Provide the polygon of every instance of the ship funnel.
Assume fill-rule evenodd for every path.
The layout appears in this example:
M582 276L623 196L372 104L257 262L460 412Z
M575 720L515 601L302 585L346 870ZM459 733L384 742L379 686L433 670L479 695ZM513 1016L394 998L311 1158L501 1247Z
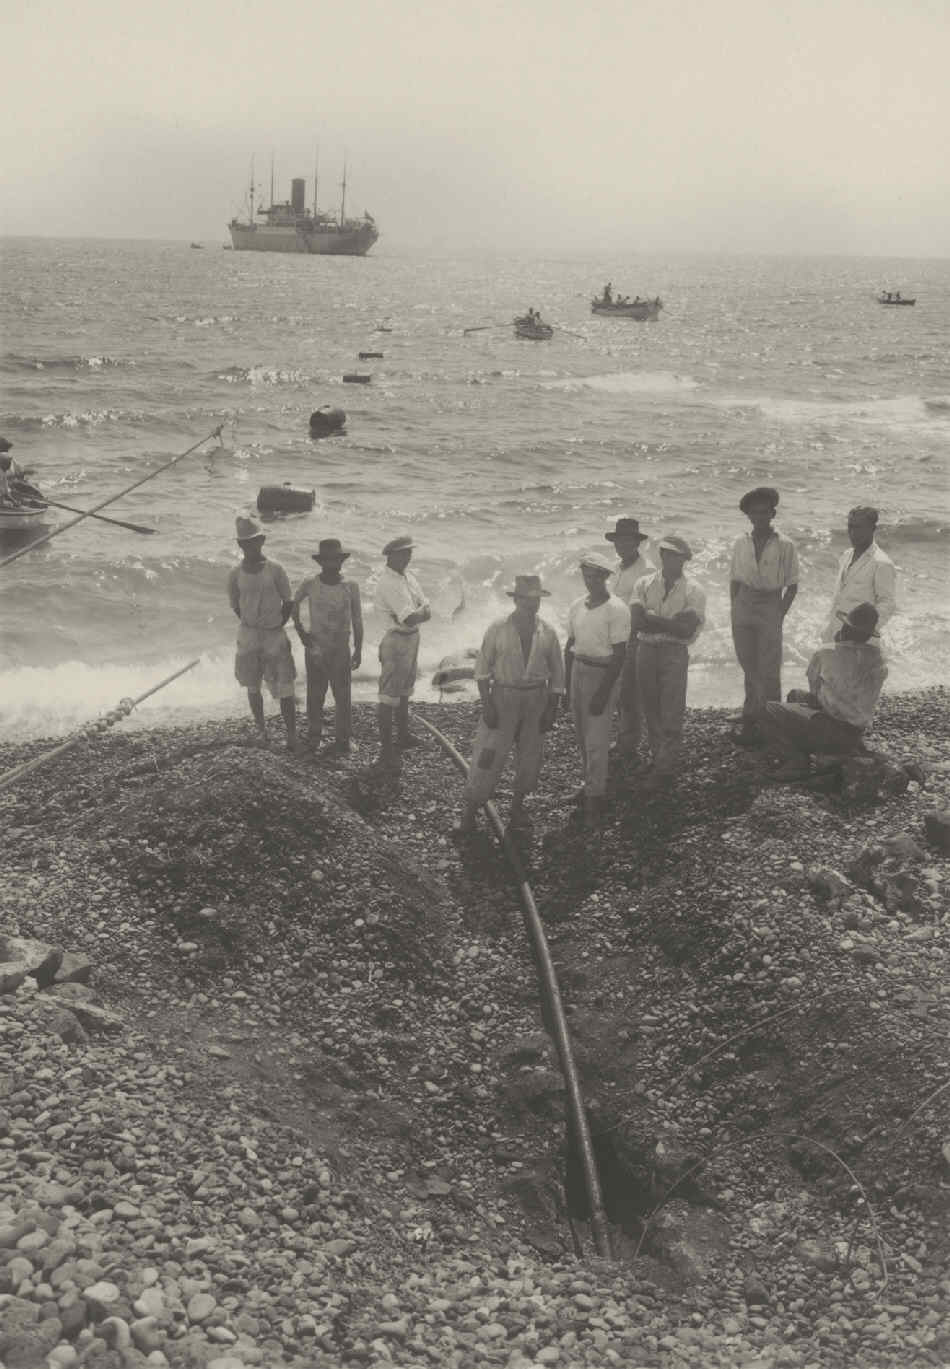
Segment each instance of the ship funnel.
M302 178L293 178L291 184L291 201L293 210L298 214L303 214L305 211L305 180Z

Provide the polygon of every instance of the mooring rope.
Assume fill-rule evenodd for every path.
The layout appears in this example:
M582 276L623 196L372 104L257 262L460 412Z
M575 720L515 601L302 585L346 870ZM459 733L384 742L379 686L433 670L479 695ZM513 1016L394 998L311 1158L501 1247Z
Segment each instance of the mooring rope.
M184 452L172 458L124 489L59 526L46 535L31 542L17 551L0 560L0 569L31 551L49 542L78 523L98 512L178 463L214 437L220 437L224 425L221 424Z
M92 739L128 715L138 704L165 687L198 664L201 658L197 658L135 698L123 698L115 708L105 715L83 725L74 735L58 746L0 775L0 791L6 788L27 774L50 761L84 740Z
M545 994L560 1064L566 1087L569 1111L579 1152L591 1216L590 1221L597 1254L612 1259L609 1223L606 1216L591 1136L556 974L540 916L518 853L508 837L494 804L488 801L483 806L518 881L523 908L523 919L537 959L542 989ZM451 742L433 725L417 714L417 719L435 738L463 775L468 775L468 766Z

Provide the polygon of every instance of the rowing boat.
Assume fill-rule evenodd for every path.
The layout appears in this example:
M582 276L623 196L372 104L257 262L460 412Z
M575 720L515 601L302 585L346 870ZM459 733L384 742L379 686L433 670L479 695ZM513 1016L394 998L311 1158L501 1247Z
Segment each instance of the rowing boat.
M513 320L516 337L531 340L549 340L553 335L553 327L543 322L537 317L521 316Z

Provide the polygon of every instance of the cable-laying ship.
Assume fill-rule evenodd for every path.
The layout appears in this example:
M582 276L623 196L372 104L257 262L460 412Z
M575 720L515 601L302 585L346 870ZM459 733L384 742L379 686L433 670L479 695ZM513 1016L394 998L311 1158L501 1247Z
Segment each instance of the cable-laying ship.
M312 211L305 207L305 178L292 178L290 201L274 202L273 171L271 177L271 203L269 208L258 207L255 213L255 188L252 171L249 192L247 221L234 217L228 226L234 250L364 256L380 236L373 217L367 212L360 218L347 218L345 214L346 168L344 164L339 216L319 210L317 203L317 174L314 175L314 198Z

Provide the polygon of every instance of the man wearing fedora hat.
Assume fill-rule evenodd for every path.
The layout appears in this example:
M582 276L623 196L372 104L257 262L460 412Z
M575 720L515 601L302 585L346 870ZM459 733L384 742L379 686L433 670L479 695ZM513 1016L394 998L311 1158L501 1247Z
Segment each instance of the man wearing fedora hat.
M807 775L811 753L847 754L862 751L864 733L870 725L888 670L877 639L878 610L868 601L836 614L840 624L833 643L820 645L807 666L809 691L790 690L787 703L768 702L761 725L770 749L786 758L786 763L773 777L781 779L797 779Z
M630 516L616 519L615 530L605 533L605 540L613 543L620 561L611 591L629 607L634 600L636 583L653 569L640 553L641 544L649 540L646 534L641 533L638 520ZM641 711L636 667L638 634L632 629L625 654L619 689L619 729L617 752L621 759L628 764L636 763L641 736Z
M691 547L681 536L669 535L658 542L662 568L641 579L636 586L636 601L631 608L632 625L639 633L637 664L641 700L655 770L644 787L648 791L665 787L674 779L680 760L685 713L690 645L697 639L705 620L705 594L695 582L684 574L684 566L692 557Z
M512 747L516 746L516 767L508 828L519 830L529 826L523 799L536 788L542 760L542 734L550 729L556 715L559 696L564 693L564 662L556 631L538 616L542 597L549 597L538 575L516 575L513 589L505 591L514 601L513 613L492 623L486 632L473 670L480 696L480 716L458 834L465 835L473 832L477 810L492 797Z
M296 674L290 642L284 629L292 610L291 591L287 574L281 566L265 558L262 550L265 536L254 519L239 516L236 521L237 541L243 555L242 563L232 570L228 578L229 601L239 623L234 677L246 688L252 716L262 739L266 737L261 683L266 683L273 697L278 699L286 728L288 749L294 750L296 729L294 682Z
M581 755L584 777L583 792L586 824L591 827L599 826L604 817L611 722L617 703L620 676L631 631L630 610L622 600L609 592L608 581L615 568L600 552L583 555L579 564L587 592L571 604L568 615L567 672L569 699Z
M731 621L735 654L744 673L745 691L741 727L732 737L740 745L754 745L758 738L757 728L767 702L780 700L784 620L797 594L799 574L798 557L794 542L772 526L779 501L779 492L771 487L758 487L745 493L738 506L748 518L752 527L735 542L732 553L730 575Z
M298 635L304 647L307 684L308 742L313 750L319 745L322 733L324 704L328 687L332 690L335 708L335 752L345 754L349 751L352 731L351 708L351 674L361 663L363 628L360 593L357 583L342 576L342 564L350 555L337 538L326 538L319 541L318 550L312 557L320 566L320 574L304 579L294 595L293 616ZM301 609L305 600L308 607L309 628L305 629L301 620Z
M415 547L410 535L400 535L388 542L382 549L387 562L376 586L375 605L388 627L379 645L380 673L378 717L381 747L379 762L384 769L398 769L399 759L393 741L393 722L395 713L397 732L396 747L405 749L418 744L409 729L409 699L414 689L419 647L419 626L431 618L431 609L418 581L408 568Z

